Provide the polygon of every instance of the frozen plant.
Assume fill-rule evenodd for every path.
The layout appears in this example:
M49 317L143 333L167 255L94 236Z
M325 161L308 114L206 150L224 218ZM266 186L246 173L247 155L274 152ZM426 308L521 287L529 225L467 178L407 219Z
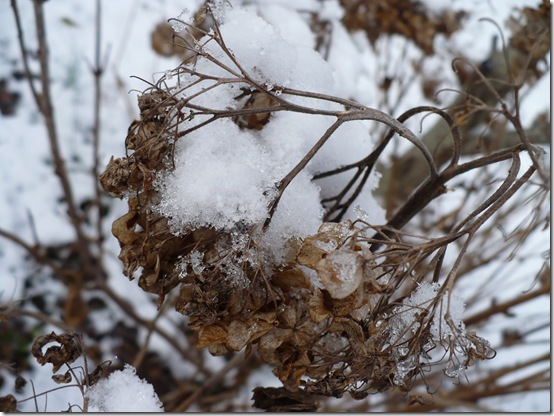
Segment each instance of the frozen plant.
M439 294L440 286L438 283L434 283L422 282L409 297L403 301L402 305L393 310L394 318L390 321L393 328L393 333L399 335L398 339L394 340L395 343L406 340L408 333L416 334L421 324L419 317L425 315L432 317L430 324L430 337L434 342L438 342L459 336L465 335L465 327L462 318L464 307L463 300L459 297L455 295L449 296L448 292L441 294L439 302L434 302Z
M466 338L466 332L463 320L464 304L462 299L456 295L449 295L448 291L440 293L441 286L437 283L422 282L416 288L409 297L403 300L402 305L393 309L390 321L390 343L394 345L393 353L398 359L398 365L394 380L396 385L403 385L403 377L417 367L421 358L425 358L434 349L440 347L449 352L445 374L450 377L460 377L467 364L467 348L472 346L471 341ZM416 347L412 340L420 337L424 339L418 342L420 348Z
M548 354L502 367L502 358L471 368L475 361L493 357L492 347L472 331L486 335L503 354L509 346L517 348L545 324L539 321L530 328L500 326L538 297L550 294L547 263L529 289L511 286L513 252L543 225L548 189L536 144L550 135L522 129L519 89L548 69L549 37L540 26L550 21L549 5L524 9L511 24L513 35L481 65L456 58L456 75L445 69L435 78L426 66L441 56L434 48L460 28L462 13L434 13L419 1L393 0L282 2L249 1L244 11L238 0L193 10L156 26L157 52L165 56L176 53L184 61L175 69L162 68L139 99L140 118L128 130L125 156L111 162L101 182L112 195L126 199L128 209L103 195L96 181L100 158L100 103L109 106L100 86L101 75L113 75L101 60L100 0L96 2L95 98L91 157L80 163L64 158L66 133L75 133L69 123L52 123L64 111L57 64L49 75L43 8L57 8L57 2L29 2L35 9L39 67L25 65L26 77L49 136L53 178L60 179L63 199L54 204L58 213L66 212L71 236L45 236L43 210L34 210L38 233L27 241L16 218L2 226L0 234L24 250L42 269L22 280L21 300L0 310L14 353L23 332L34 339L36 321L84 332L94 365L115 354L155 385L166 410L245 410L255 381L248 373L271 368L284 386L270 389L267 377L254 392L254 406L270 410L365 409L406 410L415 403L422 410L446 409L483 400L489 394L502 395L549 388L550 375L532 366L549 362ZM149 294L120 282L120 265L112 262L113 239L106 238L113 221L125 272ZM464 89L446 109L431 106L438 88L455 85ZM13 0L23 61L35 59L32 46ZM75 175L76 165L91 173L92 195ZM99 375L85 369L76 387L93 387ZM332 400L346 393L357 399L380 391L375 401ZM134 74L151 61L144 49L135 61ZM505 270L483 278L482 269L500 262ZM20 184L19 179L4 182L7 198ZM14 411L18 400L8 396L0 401ZM34 144L24 160L44 154ZM55 374L55 381L65 383L74 374ZM53 62L60 62L60 48L50 48ZM461 293L469 308L461 320ZM43 291L55 285L60 288L48 298ZM503 382L515 372L522 374L516 381ZM224 357L215 359L193 345ZM465 376L475 388L468 396ZM531 212L520 225L518 213ZM110 117L109 129L123 117ZM147 300L158 298L159 311ZM11 155L11 141L2 144ZM420 118L425 129L416 130ZM92 25L79 24L81 32Z
M509 176L505 185L444 236L434 238L404 234L401 230L423 207L446 191L445 182L468 171L509 159L517 168L519 147L461 163L462 145L459 129L447 112L430 106L414 108L396 119L380 111L333 96L333 76L327 64L315 51L284 39L278 30L251 11L221 3L206 10L212 17L212 26L190 47L197 55L193 62L185 62L145 91L138 101L142 119L131 126L126 142L129 156L112 161L100 180L111 195L129 199L129 210L112 228L122 247L120 256L129 277L142 266L139 284L145 290L159 295L160 303L175 286L180 290L175 309L189 317L190 327L198 333L198 347L206 347L214 356L255 347L262 360L272 365L287 391L304 390L307 394L340 396L348 391L358 398L396 386L405 388L423 369L420 357L447 365L445 375L458 376L475 361L493 357L488 342L465 329L462 321L463 303L452 291L456 268L445 273L440 266L448 245L466 237L465 248L481 225L522 185ZM410 142L426 162L429 177L385 225L384 212L371 193L377 183L374 164L395 134ZM453 148L450 163L440 171L428 149L402 122L424 111L441 116L450 126ZM369 144L361 122L369 120L381 123L389 129L378 145ZM446 352L446 360L429 358L429 352L439 346ZM342 173L356 167L358 172L350 179ZM356 162L360 148L369 155ZM523 177L528 178L536 169L533 165ZM431 268L434 282L427 284ZM363 221L354 214L363 212Z

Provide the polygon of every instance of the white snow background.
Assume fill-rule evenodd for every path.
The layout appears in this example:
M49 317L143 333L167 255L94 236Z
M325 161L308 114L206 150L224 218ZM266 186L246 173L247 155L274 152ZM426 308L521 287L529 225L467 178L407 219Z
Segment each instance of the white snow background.
M263 35L252 37L244 45L246 56L267 49L267 80L347 98L351 96L363 104L388 111L372 78L380 71L377 54L387 46L391 61L398 60L406 41L395 37L372 50L363 36L350 37L339 22L341 11L336 1L259 1L262 16L272 27L260 20L256 24ZM106 165L110 157L124 155L124 140L129 124L137 117L136 94L146 86L133 75L152 81L178 64L177 59L159 57L150 47L150 33L156 24L197 6L198 0L120 0L102 2L102 49L107 71L103 79L101 149L102 166ZM26 82L11 83L9 87L23 94L15 117L0 117L0 227L29 242L34 240L30 217L41 243L60 243L73 239L73 233L63 208L58 202L61 192L57 178L53 174L46 132ZM62 149L77 198L93 195L94 187L90 174L92 147L91 133L94 95L91 67L94 58L94 1L51 0L45 3L47 34L51 55L52 93ZM467 57L478 60L487 56L494 27L477 21L481 17L492 17L502 24L514 6L535 5L536 1L524 0L468 1L426 0L425 4L435 9L466 10L471 13L468 24L449 41L438 41L436 67L445 77L454 79L449 64L453 50L463 50ZM276 177L289 172L291 165L279 165L283 153L301 156L310 144L292 140L278 147L275 140L264 146L255 145L255 139L244 134L243 141L255 164L245 171L223 158L229 176L252 182L254 186L266 186L259 181L274 179L251 174L263 168L274 169ZM125 212L125 202L113 201L114 206L104 224L108 235L106 265L110 273L109 286L130 301L142 318L151 319L157 314L154 300L122 275L118 244L109 231L110 223ZM317 231L318 206L312 202L319 194L307 176L300 176L287 191L293 208L298 203L307 207L288 230L280 229L272 236L277 240L285 234L304 236ZM23 250L0 238L0 302L18 299L21 279L29 271L22 268ZM343 128L311 167L311 173L334 156L340 156L339 165L370 149L373 144L362 137L365 130L361 123ZM498 301L527 290L529 282L521 277L543 259L538 254L550 248L547 232L533 236L521 250L528 254L513 269L511 282L503 282ZM297 11L322 8L334 23L336 28L328 66L311 50L314 39ZM0 79L21 67L14 20L7 0L0 3ZM548 391L486 401L489 407L506 411L549 411L550 396ZM138 389L152 399L148 411L159 410L157 396L135 377L130 367L121 373L123 384L112 375L100 396L109 391L128 396ZM276 131L263 131L268 135L286 132L291 137L302 137L305 132L316 138L325 124L323 119L304 126L294 120L297 115L279 115L267 127ZM547 74L523 101L523 122L529 124L535 115L549 108L550 81ZM68 404L83 403L77 388L58 391L39 398L39 410L58 411L67 409ZM232 197L234 206L245 204L240 211L259 220L263 202L232 191L219 202L224 209ZM191 207L205 213L210 201L203 203L201 189L187 190L178 187L178 193L167 196L165 207L170 214L184 213L178 199L189 191L198 196ZM246 402L250 400L252 388L257 385L278 386L280 382L268 371L255 373L235 400ZM27 41L32 48L36 39L31 1L19 1ZM41 369L38 365L33 379L37 393L53 388L49 365ZM409 108L427 102L414 87L391 115L397 115ZM544 296L517 313L530 319L550 308ZM504 323L492 321L481 333L494 347ZM108 394L104 403L91 391L94 407L98 411L139 411L132 408L115 408L110 403ZM511 350L498 352L496 359L481 365L498 366L516 361L519 357ZM248 27L238 24L228 30L229 41L248 38ZM357 150L350 155L342 151L340 139L349 136L357 143ZM540 342L525 347L525 356L540 355L549 346ZM221 132L234 128L231 123L214 125L212 138L222 145ZM206 148L189 146L186 153L202 164ZM173 353L165 343L154 335L151 346L166 355ZM222 228L226 227L225 218L216 207L211 222ZM190 171L176 172L169 181L192 175L196 168L190 164ZM210 356L209 363L216 369L225 365L222 359ZM186 364L178 365L177 372L186 375L193 369ZM549 339L548 329L534 335L539 341ZM34 411L34 401L27 401L20 410ZM285 197L278 215L287 216L287 202ZM282 261L287 253L275 252L275 263ZM194 211L184 214L183 221L194 221ZM61 285L43 289L53 293L63 289ZM7 382L0 390L0 396L9 393ZM30 389L26 389L17 399L31 396ZM419 53L413 46L407 45L409 55ZM383 214L375 210L375 222ZM491 274L500 265L491 264ZM449 203L457 202L453 194ZM224 148L228 156L232 148ZM288 218L282 224L291 224Z

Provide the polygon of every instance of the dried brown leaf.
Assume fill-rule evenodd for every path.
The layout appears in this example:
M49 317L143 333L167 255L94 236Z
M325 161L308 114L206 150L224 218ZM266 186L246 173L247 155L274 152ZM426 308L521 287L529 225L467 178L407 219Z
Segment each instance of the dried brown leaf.
M88 378L87 382L89 387L94 386L100 380L105 377L108 373L108 368L103 368L106 363L102 363L96 367L89 375L88 373ZM109 362L108 360L108 365L111 364L110 360Z
M112 225L112 234L117 238L121 245L132 245L138 238L142 237L144 240L144 236L143 232L136 232L135 229L138 219L138 215L136 211L132 210L130 211L114 221Z
M201 328L199 332L199 336L197 346L198 348L202 348L214 344L225 344L227 340L228 336L228 332L226 328L220 325L208 325Z
M8 395L1 397L0 398L0 410L1 412L12 413L17 411L17 401L16 399L13 395L9 394Z
M69 370L64 374L56 374L52 376L52 379L55 383L60 384L66 384L72 381L72 377L70 372Z
M37 337L32 346L32 355L36 358L38 363L42 365L49 363L53 364L53 373L55 373L65 364L71 364L82 354L82 335L75 333L67 333L58 335L53 332L47 335ZM42 348L50 343L60 344L48 347L45 353L43 353Z
M271 279L271 283L277 287L281 288L288 292L292 288L299 288L308 289L312 288L312 284L306 274L297 268L288 267L274 274Z
M284 342L291 338L293 331L290 329L277 328L273 328L271 331L261 336L258 343L258 353L264 362L271 364L278 364L278 359L276 351Z
M271 113L269 112L260 112L251 114L243 115L236 117L235 122L242 128L261 130L269 122ZM257 92L252 93L250 97L244 105L243 109L248 110L264 109L278 106L278 102L270 95L263 92L255 91Z
M321 282L332 297L336 299L343 299L354 293L362 283L363 275L364 258L357 252L347 247L342 247L326 255L315 264L315 269Z
M248 344L256 340L273 328L273 320L274 314L257 314L256 318L254 318L244 321L238 321L238 320L231 322L228 328L228 337L226 345L229 350L238 351L245 347Z

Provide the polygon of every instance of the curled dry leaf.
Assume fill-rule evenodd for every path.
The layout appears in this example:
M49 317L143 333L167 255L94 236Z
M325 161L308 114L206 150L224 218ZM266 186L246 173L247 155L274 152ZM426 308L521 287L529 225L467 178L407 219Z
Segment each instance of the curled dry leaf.
M70 372L69 370L64 374L56 374L52 376L52 380L58 384L66 384L71 382L72 381L72 377Z
M108 365L111 364L111 361L108 361L104 363L99 364L89 375L88 373L87 382L89 387L94 386L101 379L105 377L108 373L108 368L106 367L105 369L104 365L107 363Z
M55 373L65 364L72 364L82 353L82 335L75 333L67 333L59 335L53 332L47 335L37 337L32 346L32 355L36 358L38 363L42 365L49 363L53 364L53 373ZM42 348L50 343L59 344L48 347L44 354Z
M238 116L235 118L235 122L242 128L258 130L262 130L264 126L268 123L272 112L256 112L256 110L276 107L278 103L271 95L263 92L254 92L246 102L242 110L250 110L251 113Z

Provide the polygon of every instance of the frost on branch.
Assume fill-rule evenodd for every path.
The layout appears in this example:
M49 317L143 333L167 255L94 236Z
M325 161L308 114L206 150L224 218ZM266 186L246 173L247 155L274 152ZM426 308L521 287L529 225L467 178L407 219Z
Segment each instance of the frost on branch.
M139 275L139 285L146 291L159 295L160 304L171 290L179 289L175 309L189 317L190 327L198 333L198 345L217 355L245 349L249 354L254 348L262 359L275 367L274 372L290 392L303 388L306 393L338 397L348 390L357 397L396 386L403 386L430 362L430 350L444 351L433 363L468 366L476 359L484 359L489 352L487 343L462 328L460 308L449 302L449 293L434 286L421 301L419 281L407 272L410 260L422 261L417 247L397 245L393 239L380 242L387 248L379 253L371 251L372 235L384 221L384 212L372 195L379 177L370 168L357 195L341 192L351 179L339 172L313 181L317 173L353 163L373 149L362 120L380 121L421 148L414 134L386 114L328 95L334 92L332 69L313 49L286 41L275 28L251 12L221 4L212 15L213 26L191 46L197 58L168 72L139 98L140 120L131 124L126 141L127 157L112 160L100 180L111 196L128 199L129 212L113 223L113 233L121 244L120 258L129 279ZM347 194L348 201L337 205L341 216L352 220L323 223L324 200L341 200ZM177 37L192 29L187 22L180 22ZM354 204L362 206L364 221L356 220Z

